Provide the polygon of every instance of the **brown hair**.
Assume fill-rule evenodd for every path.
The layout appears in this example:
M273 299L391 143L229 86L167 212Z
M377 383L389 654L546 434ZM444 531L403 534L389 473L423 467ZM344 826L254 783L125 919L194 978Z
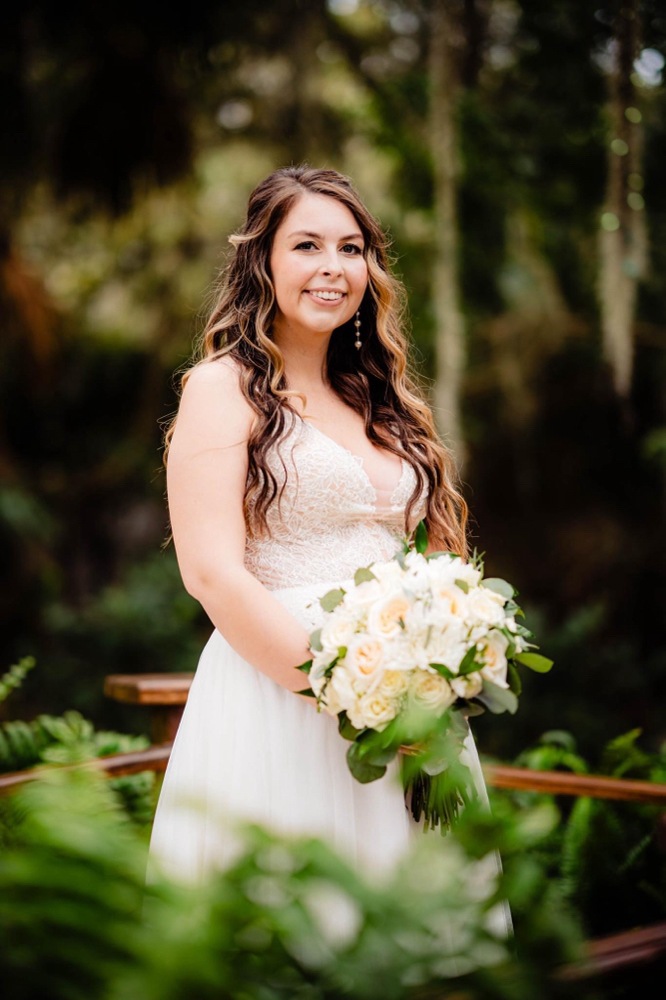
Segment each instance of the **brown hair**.
M417 483L405 509L406 526L425 482L430 490L425 521L429 539L441 548L469 557L465 529L469 507L456 487L457 476L452 456L438 438L430 408L415 372L409 342L404 332L406 310L404 286L389 272L389 241L363 203L347 177L336 171L302 164L278 169L257 185L250 195L245 224L228 239L235 249L220 276L215 301L191 364L181 376L181 391L192 369L229 354L237 363L242 391L259 417L248 442L248 474L243 506L249 533L267 531L266 512L277 491L277 481L266 463L266 455L284 433L289 397L297 395L307 404L303 393L287 390L282 353L270 336L277 303L269 263L274 234L298 198L306 191L335 198L352 212L364 236L368 284L360 309L364 343L359 351L350 349L354 336L352 319L333 331L328 344L326 368L328 382L337 395L364 418L366 434L372 442L406 459L415 470ZM175 424L175 416L165 431L164 466Z

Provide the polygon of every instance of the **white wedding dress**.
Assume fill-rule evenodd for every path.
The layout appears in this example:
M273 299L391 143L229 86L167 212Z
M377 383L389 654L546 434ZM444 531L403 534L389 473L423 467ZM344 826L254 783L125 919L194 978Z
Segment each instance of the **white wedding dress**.
M234 819L256 821L282 834L321 836L369 877L390 870L417 836L424 836L422 819L418 824L406 807L397 756L379 781L361 785L351 776L345 757L349 743L339 735L337 719L287 690L243 659L216 628L202 651L165 774L150 840L149 871L154 863L173 878L201 882L211 867L220 868L233 861L241 845L233 833ZM384 500L364 469L363 460L300 417L294 416L279 447L287 469L281 515L274 500L267 514L273 538L247 539L245 565L310 632L321 620L319 597L335 586L352 586L355 569L392 556L401 543L406 503L417 482L413 468L403 459L399 482ZM470 767L478 793L487 806L488 797L472 732L468 733L462 760ZM491 911L496 933L510 935L512 928L508 905L502 904ZM493 883L502 866L496 850L479 862ZM285 480L285 470L275 448L266 458L280 486ZM425 515L427 496L425 487L412 518L412 527ZM439 830L424 835L440 837Z

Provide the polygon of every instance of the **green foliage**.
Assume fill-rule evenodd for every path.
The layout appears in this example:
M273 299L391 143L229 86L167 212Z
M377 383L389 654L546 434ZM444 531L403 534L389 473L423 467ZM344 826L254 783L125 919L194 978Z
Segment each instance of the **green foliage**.
M0 677L0 702L5 701L13 690L20 687L27 674L35 665L37 660L32 656L25 656L16 664L12 665L6 673Z
M663 919L666 911L666 859L660 833L663 809L648 804L583 797L555 796L527 792L493 793L491 797L493 811L502 799L509 799L518 808L526 808L545 801L559 810L561 821L535 849L535 853L567 899L580 911L587 933L591 936L611 933ZM658 782L666 781L666 744L656 753L645 752L635 744L642 730L635 729L608 742L594 767L577 751L575 738L568 732L554 730L544 733L536 744L519 754L514 761L516 765L538 770L562 770L580 774L591 773Z
M144 887L145 849L100 774L56 771L26 787L14 797L16 820L14 842L0 855L0 978L13 1000L45 996L52 1000L104 1000L236 997L246 1000L334 1000L339 997L423 1000L455 993L470 1000L559 1000L565 989L550 978L552 967L580 956L580 928L535 860L525 858L525 847L539 841L553 825L552 811L542 807L515 815L507 805L498 818L470 808L457 838L419 837L391 876L366 879L320 839L280 837L254 824L244 824L244 848L225 873L212 873L200 887L173 884L153 870L148 888ZM498 847L506 861L502 880L480 893L478 877ZM516 923L516 943L498 929L498 903L508 897ZM566 997L582 996L572 984L566 984Z
M97 729L77 711L69 710L59 717L42 714L32 721L14 720L0 724L0 773L19 771L46 764L73 764L99 757L145 750L151 743L144 735L132 735ZM109 786L134 822L147 831L152 820L156 787L155 775L151 770L139 774L109 779ZM0 828L5 824L5 833L11 809L7 812L0 802ZM15 672L12 683L13 689L20 685L22 678ZM34 658L28 656L29 666L34 665Z

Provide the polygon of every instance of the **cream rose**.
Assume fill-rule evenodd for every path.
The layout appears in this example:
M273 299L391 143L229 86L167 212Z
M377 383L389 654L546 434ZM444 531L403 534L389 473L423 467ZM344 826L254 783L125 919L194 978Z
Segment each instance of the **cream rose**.
M375 602L368 611L368 632L372 635L387 639L391 638L399 634L403 630L400 624L400 618L404 621L408 614L412 603L404 593L395 592Z
M507 675L507 665L506 652L508 645L508 639L498 630L492 629L489 634L481 653L485 665L481 669L482 676L501 687L508 688Z
M368 727L381 732L396 715L397 707L390 699L378 692L372 692L364 695L348 713L351 724L358 729Z
M406 671L386 669L381 682L377 688L377 693L383 695L392 700L396 699L403 695L408 689L409 685L409 675Z
M384 648L382 639L372 636L359 635L353 637L347 649L344 662L352 678L356 683L356 687L366 691L371 689L381 681L385 669Z
M455 700L456 696L447 680L438 673L427 673L419 671L413 676L411 687L411 693L417 703L425 707L442 711L449 707Z
M443 614L464 620L468 615L468 595L451 580L435 580L432 584L432 593L435 603L434 614L437 610Z

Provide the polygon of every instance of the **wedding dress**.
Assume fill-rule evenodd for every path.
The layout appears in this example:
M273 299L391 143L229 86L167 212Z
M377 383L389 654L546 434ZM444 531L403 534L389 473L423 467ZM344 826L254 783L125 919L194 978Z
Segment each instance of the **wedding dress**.
M201 882L211 867L223 867L234 859L241 845L233 831L234 817L261 823L282 834L320 836L369 876L390 870L417 836L424 836L422 819L418 824L406 807L397 756L379 781L361 785L350 775L345 756L349 744L339 735L337 719L289 691L242 658L216 628L202 651L165 774L152 830L149 860L174 878ZM415 472L405 459L395 489L382 491L374 486L360 458L290 410L293 420L278 448L268 453L267 461L280 486L286 480L279 514L275 500L267 514L273 537L248 538L244 564L310 632L322 621L318 598L335 586L352 586L356 568L393 556L404 533L405 506L416 484ZM472 732L468 732L463 755L481 799L488 805L487 793ZM494 908L493 923L498 933L510 934L512 921L507 905ZM481 861L491 883L502 869L496 850ZM426 514L427 490L424 486L413 516L412 527Z

